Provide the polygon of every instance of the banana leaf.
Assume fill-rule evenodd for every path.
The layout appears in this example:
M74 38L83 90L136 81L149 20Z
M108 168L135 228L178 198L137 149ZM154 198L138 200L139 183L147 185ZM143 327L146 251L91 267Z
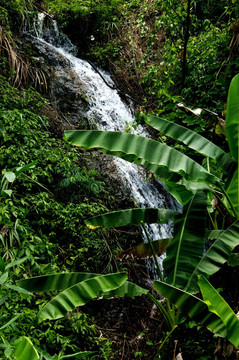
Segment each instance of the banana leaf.
M156 255L159 256L163 254L164 253L167 246L171 240L172 239L161 239L157 240L151 241L151 244L147 243L142 243L140 244L123 251L121 253L117 254L117 259L121 261L130 257L132 258L145 259L153 256L151 248L151 245L152 245L154 249Z
M108 131L90 130L77 130L73 131L64 131L64 139L73 145L88 149L97 149L111 155L117 156L134 163L146 166L151 171L152 169L151 164L156 169L161 167L166 169L168 171L179 174L193 181L203 181L214 184L216 182L220 182L221 180L208 172L196 162L180 152L166 145L142 136L126 133Z
M178 141L180 141L187 145L190 148L195 150L201 154L211 158L217 160L218 164L226 171L230 168L233 163L233 159L226 153L220 148L207 139L195 132L180 125L174 123L170 121L152 115L148 115L147 118L146 123L158 130L164 134Z
M226 125L226 134L232 156L237 163L238 163L239 150L239 74L237 74L232 80L229 89L227 102Z
M31 341L28 337L23 336L19 338L14 342L15 351L14 354L16 360L36 360L40 358L38 353L33 345Z
M204 301L197 297L181 289L175 287L169 284L164 283L159 281L154 281L154 287L161 295L170 300L170 302L174 304L184 313L188 314L190 318L197 322L201 323L214 333L223 337L227 337L227 331L226 327L221 319L214 313L210 312L207 305Z
M197 266L204 252L206 235L205 231L206 223L206 212L207 198L205 192L197 192L184 208L183 213L175 222L174 233L174 237L166 249L167 256L163 262L164 269L167 277L166 282L178 287L183 288L186 286L194 270Z
M150 224L155 223L166 223L169 219L173 218L180 213L175 211L166 209L150 208L134 208L132 209L122 210L108 213L101 215L96 216L86 220L85 222L87 226L91 229L95 229L99 227L103 227L107 228L114 227L118 227L130 225L140 225L142 222Z
M232 177L229 183L226 187L225 190L230 201L230 204L227 198L225 198L224 203L229 212L232 216L236 216L238 220L239 218L239 183L238 168L237 168Z
M230 86L228 94L227 104L226 123L226 134L232 156L238 164L239 152L239 73L232 80ZM231 202L234 211L233 212L236 217L239 218L239 172L237 168L229 185L229 188L226 190Z
M197 284L197 280L198 275L203 274L201 275L209 276L217 272L228 259L231 253L236 246L239 245L239 220L235 222L225 230L219 232L219 236L217 238L200 260L192 273L185 288L186 291L191 292L196 292L199 290ZM211 238L210 234L208 238ZM216 233L213 231L214 235Z
M185 178L180 179L179 181L173 182L160 176L161 180L163 181L171 195L175 197L175 198L182 206L186 205L191 198L192 198L196 191L204 190L211 191L211 186L206 183L200 182L194 182L185 180Z
M123 285L109 292L105 292L102 296L106 299L117 297L126 297L135 298L136 296L147 295L149 292L149 290L143 288L135 284L128 281L126 281Z
M239 348L239 320L236 315L231 308L216 290L208 281L204 276L199 276L198 284L202 293L203 298L208 307L209 311L216 314L220 317L224 324L227 330L227 338L235 347Z
M121 286L125 282L127 278L127 274L123 273L118 273L114 274L104 275L94 277L76 284L66 289L60 293L56 296L41 309L38 315L38 322L48 319L57 319L63 317L67 312L75 309L76 307L84 305L91 300L98 298L104 294Z
M169 181L168 180L161 177L162 182L163 181L167 188L170 194L175 197L176 200L183 206L187 204L189 200L193 197L193 192L186 189L187 188L183 185Z
M229 257L227 262L229 266L236 267L234 266L239 266L239 254L238 252L236 253L232 253Z
M74 273L61 273L34 277L17 281L18 285L23 288L33 292L37 292L57 290L64 290L78 283L86 280L100 275L101 274L87 273L83 273L78 272Z
M207 232L206 230L206 235L207 239L211 240L216 239L222 234L224 230L208 230Z

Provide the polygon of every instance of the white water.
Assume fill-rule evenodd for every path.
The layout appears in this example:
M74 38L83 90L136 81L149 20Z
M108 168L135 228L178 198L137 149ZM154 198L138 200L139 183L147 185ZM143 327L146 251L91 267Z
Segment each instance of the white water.
M36 24L38 39L61 55L70 62L71 66L75 71L79 77L86 85L86 93L90 107L86 116L95 122L99 130L124 131L128 125L134 123L134 118L129 108L122 101L117 91L111 88L114 84L109 74L104 71L99 70L106 81L111 87L107 86L100 75L93 68L87 61L78 58L73 55L74 48L69 39L58 31L56 23L52 22L51 28L47 35L47 37L43 36L44 30L43 24L44 16L40 15L39 20ZM148 181L146 174L142 168L118 158L114 158L118 171L119 176L123 179L125 186L129 189L133 199L138 207L167 208L164 196ZM153 224L147 227L149 233L152 240L172 237L172 223L161 225ZM144 136L148 136L147 132L140 126L131 132L137 133ZM171 201L171 209L175 207L175 202ZM162 263L162 256L159 262ZM44 39L47 39L47 43Z

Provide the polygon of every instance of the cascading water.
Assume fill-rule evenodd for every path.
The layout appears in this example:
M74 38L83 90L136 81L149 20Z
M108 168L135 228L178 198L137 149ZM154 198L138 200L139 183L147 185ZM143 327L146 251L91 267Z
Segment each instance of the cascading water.
M75 57L76 49L67 36L58 31L57 25L55 21L51 20L45 29L44 22L45 15L41 14L34 24L34 30L31 35L34 36L34 40L48 48L48 51L61 55L64 60L68 61L81 81L86 84L85 88L85 92L89 106L86 112L87 118L93 120L99 130L124 131L128 123L134 123L134 118L130 110L121 99L109 74L99 69L97 71L86 61ZM168 195L166 200L165 194L160 193L158 189L148 181L146 174L142 168L118 158L114 158L118 173L127 188L129 189L133 199L139 207L167 208L176 209L179 205ZM172 222L167 224L161 225L154 224L146 227L152 240L172 237ZM149 136L145 129L141 126L137 126L137 130L132 131L144 136ZM152 276L156 276L154 265L148 261L148 270ZM161 257L159 262L163 262Z

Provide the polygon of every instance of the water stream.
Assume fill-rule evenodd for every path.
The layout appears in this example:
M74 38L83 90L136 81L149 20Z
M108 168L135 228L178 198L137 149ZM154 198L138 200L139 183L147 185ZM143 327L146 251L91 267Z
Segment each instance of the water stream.
M113 89L114 84L109 74L101 69L96 70L86 61L75 57L76 49L67 36L58 31L57 25L55 21L48 21L47 29L44 25L44 21L45 15L40 14L31 33L35 37L35 41L40 42L48 47L49 51L53 51L57 54L61 55L70 65L82 82L86 84L85 91L90 106L86 112L86 116L94 121L98 129L103 130L120 131L124 132L129 123L134 123L134 116L129 108L121 99L116 89ZM167 208L176 209L177 205L171 196L160 193L157 187L150 183L143 169L135 165L118 158L113 158L117 167L119 176L121 177L125 185L130 191L132 198L139 207ZM173 229L170 222L167 224L160 225L154 224L147 227L149 233L152 240L171 237ZM146 130L140 124L135 131L132 127L132 132L145 136L149 136ZM152 267L152 263L148 262L148 271L155 274L154 266ZM102 76L98 75L100 71ZM159 261L162 262L162 257Z

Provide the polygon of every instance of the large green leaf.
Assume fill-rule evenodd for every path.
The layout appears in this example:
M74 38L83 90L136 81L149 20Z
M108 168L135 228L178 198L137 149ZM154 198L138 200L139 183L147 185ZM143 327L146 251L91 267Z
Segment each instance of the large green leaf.
M161 177L161 181L162 179L163 181L171 195L174 196L177 201L183 206L193 197L193 192L188 190L187 190L185 186L177 183L166 180Z
M163 254L171 239L167 238L169 239L162 239L151 241L151 245L150 243L142 243L121 252L121 253L117 254L117 259L122 260L129 257L133 258L144 259L148 258L153 256L151 246L153 246L156 255L159 256Z
M230 150L233 158L238 162L239 154L239 74L237 74L232 80L230 86L228 94L227 104L226 123L226 133L229 145Z
M28 337L23 336L19 338L14 342L15 351L14 354L16 360L37 360L39 359L39 355L36 350L31 341Z
M170 302L174 304L183 312L188 314L194 321L199 322L204 325L210 330L216 334L226 338L227 332L226 327L220 318L215 314L209 311L207 304L203 301L197 297L173 286L159 281L154 281L154 288L163 296L170 300Z
M226 170L228 170L233 162L232 158L220 148L207 139L197 133L182 126L174 123L170 121L152 115L148 115L147 118L146 123L158 130L164 134L174 139L182 142L189 147L206 156L216 160L220 166Z
M184 208L183 213L175 222L174 233L174 237L168 246L166 250L167 257L165 259L163 263L164 269L167 276L166 282L182 288L185 287L192 273L202 257L204 250L206 233L205 235L206 219L206 208L207 200L205 192L197 192Z
M216 239L222 234L224 230L208 230L207 232L206 230L206 235L207 239L211 240Z
M224 324L227 330L227 338L234 346L239 347L239 320L236 315L231 308L216 290L207 280L204 276L200 276L198 282L201 291L205 302L207 304L208 308L211 312L216 314L220 317Z
M114 227L118 227L130 225L140 225L142 222L150 224L155 223L166 223L169 219L173 219L179 213L175 211L166 209L150 208L134 208L132 209L122 210L108 213L91 218L86 220L85 222L88 227L92 229L95 229L99 227L103 227L107 228Z
M31 295L31 292L28 291L20 287L7 283L5 283L4 286L8 288L18 292L21 293L29 295Z
M135 284L128 281L126 281L123 285L115 289L110 291L103 294L103 297L107 299L109 298L116 297L128 297L133 298L137 296L146 295L149 293L149 290L143 288Z
M67 312L75 309L76 307L84 305L91 300L98 298L106 293L119 287L125 282L127 278L127 274L121 273L117 273L115 274L103 275L91 278L82 282L76 284L70 287L63 291L55 297L43 307L40 311L38 315L38 321L40 322L46 319L57 319L63 317Z
M23 288L33 292L37 292L57 290L64 290L76 284L86 280L101 275L99 274L75 272L77 273L61 273L34 277L17 281L18 285Z
M157 174L157 169L161 167L166 169L168 171L182 175L193 181L205 181L210 183L214 183L221 180L208 172L196 162L180 152L166 145L145 137L138 135L109 131L87 130L77 130L75 131L65 131L64 136L65 139L72 144L87 149L97 149L106 153L123 158L128 161L144 166Z
M209 276L217 272L228 259L231 253L236 246L239 245L239 220L238 220L225 230L218 233L216 233L220 235L217 238L200 260L191 275L186 286L185 290L191 292L196 292L199 290L197 284L197 280L198 275L203 274L201 275ZM209 235L209 239L213 237ZM213 231L212 233L216 235Z
M225 198L224 203L229 212L234 216L237 215L237 218L239 218L239 181L238 168L237 168L232 177L229 183L226 187L225 190L230 200L231 204L229 202L227 198ZM232 210L232 206L234 209L234 213Z
M236 267L234 266L239 266L239 254L238 252L236 253L232 253L229 257L227 262L229 266Z

